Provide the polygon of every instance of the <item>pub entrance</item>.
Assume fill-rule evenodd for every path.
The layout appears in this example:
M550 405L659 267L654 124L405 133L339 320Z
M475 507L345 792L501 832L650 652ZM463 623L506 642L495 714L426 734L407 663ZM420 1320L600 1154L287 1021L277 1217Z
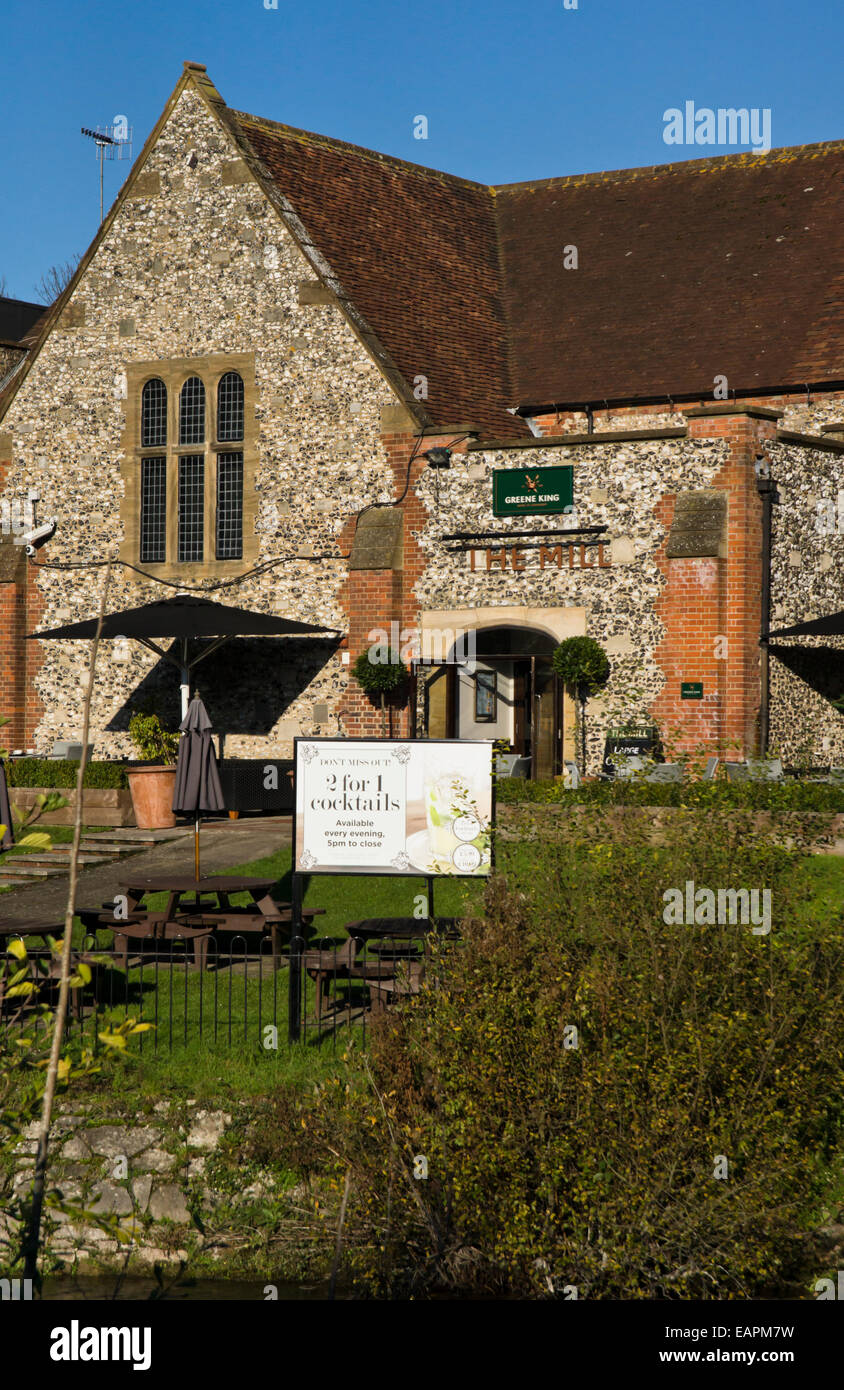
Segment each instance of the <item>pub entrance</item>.
M448 664L434 668L428 676L423 668L419 674L425 682L423 715L424 737L504 740L514 754L527 761L528 776L535 779L548 779L562 772L563 748L563 689L550 661L557 642L552 637L532 629L505 626L476 630L474 662L460 665L456 661L466 655L463 650L452 650Z

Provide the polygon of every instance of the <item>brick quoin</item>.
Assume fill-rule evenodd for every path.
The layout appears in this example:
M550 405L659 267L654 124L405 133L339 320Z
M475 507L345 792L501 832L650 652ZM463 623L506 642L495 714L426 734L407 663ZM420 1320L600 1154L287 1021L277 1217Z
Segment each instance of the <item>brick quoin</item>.
M420 616L415 587L429 560L415 538L428 521L428 513L416 490L418 482L429 466L423 452L434 447L450 447L454 453L465 451L465 441L453 446L453 435L425 436L422 441L414 434L391 432L380 437L393 475L393 497L398 502L403 515L402 570L351 570L341 598L348 622L350 663L371 644L370 631L379 628L391 633L391 623L398 623L399 632L419 626ZM377 737L381 732L380 702L365 695L351 677L341 705L343 731L352 736ZM411 687L401 702L394 702L390 711L391 725L394 737L408 737L412 731L413 691ZM352 517L338 538L342 552L348 555L354 535L356 518Z
M777 436L775 422L746 415L690 418L690 438L726 439L730 446L729 458L710 486L727 492L727 558L667 559L663 542L656 559L665 576L665 588L655 607L667 631L655 654L667 682L650 709L659 721L674 752L722 752L742 758L756 753L759 742L761 593L762 577L762 507L756 488L755 460L760 447ZM701 701L681 700L680 685L683 680L703 681L704 697ZM663 497L654 510L667 529L672 521L675 497Z
M0 582L0 713L11 721L0 730L0 744L12 748L31 746L36 726L43 714L43 705L33 684L44 659L39 644L25 641L26 635L39 625L45 606L45 601L37 586L31 564L20 552L13 579ZM2 495L11 465L9 460L0 460L0 495Z

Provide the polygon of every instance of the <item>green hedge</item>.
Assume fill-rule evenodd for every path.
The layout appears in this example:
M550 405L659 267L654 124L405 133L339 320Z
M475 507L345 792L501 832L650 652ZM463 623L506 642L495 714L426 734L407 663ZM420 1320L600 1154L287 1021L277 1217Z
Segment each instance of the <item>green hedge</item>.
M73 789L76 785L79 765L77 761L30 758L16 759L6 765L9 786L23 788L41 787L52 789ZM91 761L86 767L83 787L94 789L128 789L127 771L125 765L104 761Z
M664 784L641 782L607 782L587 783L576 789L567 789L562 782L503 779L497 783L497 798L500 803L534 803L571 805L618 806L667 806L844 812L844 786L817 784L789 779L782 782L756 782L736 783L693 781L675 784Z

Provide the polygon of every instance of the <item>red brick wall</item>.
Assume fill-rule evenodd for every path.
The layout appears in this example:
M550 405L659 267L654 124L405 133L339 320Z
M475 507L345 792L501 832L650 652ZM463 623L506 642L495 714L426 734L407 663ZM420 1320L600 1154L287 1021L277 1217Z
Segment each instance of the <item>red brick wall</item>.
M754 461L761 443L775 437L776 422L744 415L691 418L689 428L691 438L724 438L730 446L729 458L711 485L726 490L728 498L726 559L666 559L663 546L658 559L666 578L665 588L656 606L667 632L655 653L668 682L651 708L678 751L731 752L740 758L758 751L760 687L759 635L761 624L761 505L756 488ZM701 701L681 699L680 681L703 681L704 697ZM673 513L674 497L665 497L657 504L656 513L668 527Z
M628 417L657 416L675 413L683 414L694 408L729 404L711 397L697 402L672 404L667 401L648 405L634 405L627 407L595 408L593 412L593 428L597 432L613 429L623 429ZM573 431L578 432L585 431L585 414L581 411L563 409L532 418L544 434L551 435ZM787 406L800 406L806 403L806 393L743 398L741 404L782 410ZM824 391L811 395L812 403L840 401L844 406L844 391ZM644 427L631 419L629 427Z
M426 437L421 442L409 433L383 434L382 440L394 477L394 498L405 497L400 504L404 519L402 570L352 570L344 590L343 601L348 620L350 662L371 644L370 632L377 627L391 633L391 624L397 623L399 636L409 629L417 630L419 610L414 588L425 568L428 559L413 535L425 526L429 515L416 493L416 483L429 467L423 452L438 446L452 447L452 435ZM343 726L346 734L363 737L378 736L381 731L381 704L366 697L352 678L341 706ZM411 731L414 704L413 691L409 686L406 696L393 704L391 715L393 736L408 736ZM341 549L348 554L354 536L355 522L354 517L340 536ZM453 449L455 453L465 449L464 441ZM408 473L408 466L415 447L417 451Z
M35 583L29 562L22 557L14 581L0 582L0 713L11 720L0 732L0 743L11 749L32 746L34 731L43 713L43 705L32 684L42 661L40 644L25 641L26 634L38 626L44 607L43 598ZM0 496L3 492L10 465L9 460L0 460Z

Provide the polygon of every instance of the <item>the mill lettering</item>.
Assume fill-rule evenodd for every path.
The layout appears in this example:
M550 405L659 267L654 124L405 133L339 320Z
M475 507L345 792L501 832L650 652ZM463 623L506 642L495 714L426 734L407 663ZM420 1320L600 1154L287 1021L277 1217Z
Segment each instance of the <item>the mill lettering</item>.
M530 549L518 546L469 550L471 570L484 569L490 571L494 569L521 571L526 569L531 559L536 557L540 569L553 565L560 569L564 567L584 569L611 567L611 563L606 542L589 545L583 543L567 542L554 545L541 545Z

